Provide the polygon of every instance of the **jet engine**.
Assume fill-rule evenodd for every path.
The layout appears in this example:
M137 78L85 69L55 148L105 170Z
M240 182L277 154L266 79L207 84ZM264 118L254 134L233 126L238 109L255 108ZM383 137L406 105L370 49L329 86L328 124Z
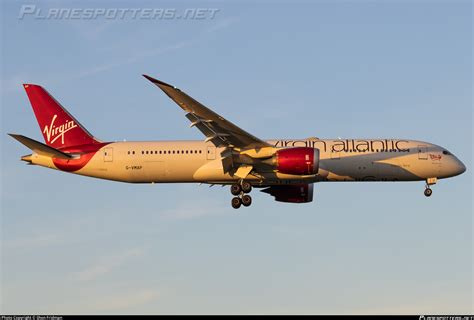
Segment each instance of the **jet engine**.
M293 148L290 148L278 150L275 154L273 160L275 166L277 171L281 173L296 175L310 175L317 174L319 169L319 149L307 147L297 147Z
M275 197L275 201L283 202L296 203L305 203L313 201L313 184L300 184L296 185L278 185L269 187L260 191L267 193Z

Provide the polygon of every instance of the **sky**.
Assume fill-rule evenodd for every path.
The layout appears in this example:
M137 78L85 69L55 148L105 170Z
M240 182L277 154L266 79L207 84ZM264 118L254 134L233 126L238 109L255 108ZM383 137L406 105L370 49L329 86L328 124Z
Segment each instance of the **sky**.
M468 1L350 1L207 1L1 1L1 178L0 313L92 314L300 314L473 313L472 96L472 3ZM103 141L204 139L199 131L190 127L182 111L168 97L141 76L145 73L172 84L259 138L393 138L422 140L444 146L465 163L467 170L462 176L438 181L430 198L423 197L424 182L388 183L317 183L312 204L280 204L267 195L254 190L252 207L232 210L228 188L195 184L127 184L72 175L35 166L28 166L18 159L30 151L6 135L12 131L41 141L41 134L21 83L40 83L92 133ZM25 3L46 12L52 8L107 9L139 8L169 9L178 14L196 8L217 10L212 18L208 10L201 19L143 19L138 17L82 19L63 18L42 19L39 14L20 14Z

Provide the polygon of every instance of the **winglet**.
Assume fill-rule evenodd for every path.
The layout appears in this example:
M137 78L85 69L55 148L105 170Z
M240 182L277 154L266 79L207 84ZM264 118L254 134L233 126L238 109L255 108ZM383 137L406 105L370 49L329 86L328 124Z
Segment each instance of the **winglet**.
M147 75L143 74L143 75L146 79L150 81L156 85L161 86L161 85L169 87L174 88L176 89L177 88L169 84L162 81L156 79Z

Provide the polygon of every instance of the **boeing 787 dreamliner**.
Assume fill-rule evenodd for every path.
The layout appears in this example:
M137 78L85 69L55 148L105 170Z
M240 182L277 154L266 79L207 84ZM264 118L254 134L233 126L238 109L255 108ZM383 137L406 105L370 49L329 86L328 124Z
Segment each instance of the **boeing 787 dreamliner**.
M148 76L143 76L159 88L184 110L191 126L201 131L206 138L202 141L161 141L105 142L98 139L89 132L41 86L33 84L23 84L43 135L45 143L17 134L9 134L33 151L20 159L31 164L86 176L131 183L199 183L229 185L233 197L231 203L233 209L251 205L252 199L249 194L253 188L262 188L261 191L274 196L276 201L299 203L311 202L313 198L313 184L317 182L368 181L425 181L424 195L428 197L433 193L430 187L440 179L462 174L466 169L463 163L444 147L421 141L389 138L365 139L321 139L313 137L304 139L263 140L245 131L208 108L174 86Z

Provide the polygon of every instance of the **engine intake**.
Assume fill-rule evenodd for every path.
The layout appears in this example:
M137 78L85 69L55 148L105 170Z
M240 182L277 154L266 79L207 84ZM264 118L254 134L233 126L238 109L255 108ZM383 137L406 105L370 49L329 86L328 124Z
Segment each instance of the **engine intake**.
M319 149L307 147L296 147L294 148L282 149L277 151L275 155L275 162L277 171L282 173L296 175L310 175L317 174L319 169Z

